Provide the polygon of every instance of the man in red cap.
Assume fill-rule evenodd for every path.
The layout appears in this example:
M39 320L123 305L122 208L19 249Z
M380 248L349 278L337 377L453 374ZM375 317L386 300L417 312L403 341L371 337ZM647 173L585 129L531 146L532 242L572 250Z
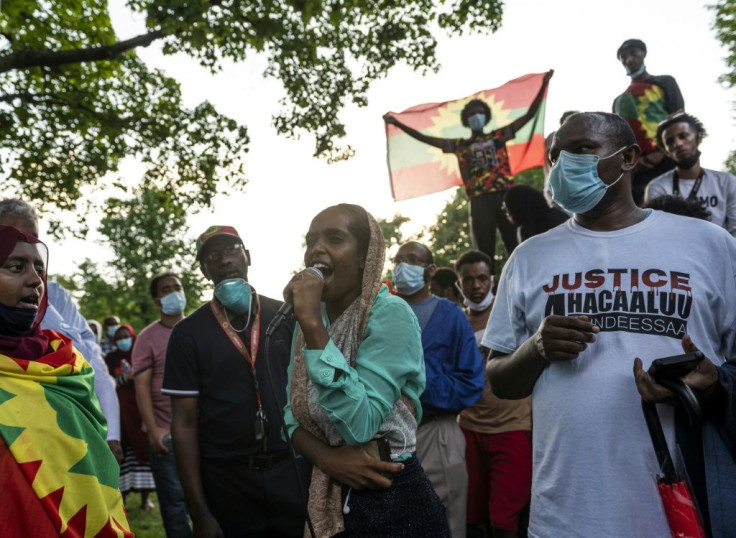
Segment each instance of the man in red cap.
M282 303L258 294L248 281L249 253L235 228L228 226L211 226L198 238L196 258L205 277L214 284L214 298L176 325L169 344L162 393L172 397L172 434L179 472L195 532L199 536L302 536L305 518L299 482L286 445L280 434L280 415L286 400L287 371L294 325L293 320L287 320L266 340L265 332ZM309 484L307 461L298 459L295 466L303 477L300 484Z

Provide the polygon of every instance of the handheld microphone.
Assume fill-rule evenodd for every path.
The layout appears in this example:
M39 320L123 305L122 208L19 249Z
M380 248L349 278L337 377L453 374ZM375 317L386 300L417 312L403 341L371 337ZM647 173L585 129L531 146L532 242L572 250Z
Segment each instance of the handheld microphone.
M293 312L293 305L290 300L286 300L278 310L274 317L266 329L265 336L271 336L275 331ZM309 272L321 280L324 281L324 276L320 270L314 267L307 267L305 271Z

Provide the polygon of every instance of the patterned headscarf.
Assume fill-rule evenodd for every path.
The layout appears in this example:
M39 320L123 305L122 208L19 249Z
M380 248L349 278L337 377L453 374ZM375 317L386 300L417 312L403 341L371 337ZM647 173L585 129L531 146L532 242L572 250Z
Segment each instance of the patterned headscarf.
M385 255L385 242L379 226L375 218L359 206L343 204L337 206L350 210L355 209L365 214L370 230L370 236L361 286L361 293L341 315L331 323L328 331L333 342L342 353L350 366L354 367L358 348L363 339L369 313L380 287ZM309 491L308 510L318 537L328 537L344 531L344 523L341 507L341 485L318 468L314 466ZM325 434L309 414L307 399L308 378L303 354L304 336L299 329L296 342L292 375L290 401L292 411L300 426L323 442L328 443Z
M46 272L42 276L44 290L36 317L29 333L19 337L4 335L0 334L0 353L15 358L30 360L38 359L49 350L49 339L41 333L40 325L47 309L48 297L46 289ZM0 225L0 264L4 263L14 250L17 243L22 242L40 245L39 251L44 259L45 267L47 263L47 250L45 245L33 236L10 226Z

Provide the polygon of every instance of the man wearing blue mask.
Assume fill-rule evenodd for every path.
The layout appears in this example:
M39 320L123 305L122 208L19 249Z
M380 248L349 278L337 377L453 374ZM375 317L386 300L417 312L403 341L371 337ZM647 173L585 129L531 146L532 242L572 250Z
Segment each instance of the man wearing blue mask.
M103 324L103 330L99 344L103 356L106 355L116 347L112 339L120 325L120 318L114 315L104 317Z
M287 373L294 323L290 318L272 334L267 351L265 332L282 303L259 294L248 281L249 253L235 228L228 226L211 226L197 239L196 258L205 277L215 285L212 299L175 326L169 343L162 393L172 397L172 432L178 468L196 536L302 536L305 518L299 483L288 449L280 434L280 415L286 400ZM307 460L296 461L304 485L309 483Z
M674 168L675 164L658 145L655 135L658 123L662 121L668 116L684 109L684 101L676 80L670 75L653 76L648 73L644 62L647 52L646 44L637 38L624 41L617 51L617 57L624 67L631 81L627 89L613 101L613 112L624 118L631 127L635 135L642 154L634 170L632 178L632 190L635 202L641 204L646 186L654 178Z
M484 386L483 360L479 352L471 325L457 303L430 294L430 280L436 270L432 254L426 246L412 241L401 246L394 259L393 284L397 294L407 301L417 317L421 329L426 373L426 388L421 397L423 416L417 432L417 456L436 491L446 508L449 526L453 537L464 537L466 533L466 505L468 478L465 460L465 438L457 422L457 414L476 403L482 395Z
M192 535L183 491L177 469L171 438L171 405L169 397L162 395L161 390L165 367L167 349L174 325L184 318L186 300L179 275L171 272L162 272L151 278L150 291L153 302L159 311L159 319L142 330L135 343L131 359L132 367L135 378L136 398L142 421L145 426L149 443L150 465L156 486L163 523L168 537L187 537Z
M504 268L482 344L491 350L487 371L492 391L501 398L518 399L532 395L533 472L529 537L551 536L616 538L623 536L670 536L670 532L653 477L660 472L643 415L637 384L649 383L646 370L655 358L679 354L694 342L714 366L734 357L736 342L736 241L724 230L702 221L637 207L632 197L631 179L641 153L631 128L620 116L598 112L572 115L558 130L551 145L550 186L555 202L575 215L565 224L524 242L514 252ZM707 482L709 492L728 476L726 460L713 457L721 442L704 429L700 472L689 474ZM694 386L708 416L719 406L732 410L735 403L713 404L718 387ZM669 447L675 446L672 408L661 407L661 416ZM714 497L700 507L723 508L722 499ZM733 525L726 532L714 535L731 536ZM719 514L712 521L725 521ZM722 467L710 467L717 460Z
M491 110L487 103L478 99L469 100L461 112L461 124L472 131L469 139L448 139L429 136L408 126L389 114L383 116L386 122L395 125L417 140L441 149L445 153L456 154L461 175L469 201L471 232L476 248L485 253L493 260L495 255L496 229L500 231L506 250L510 253L517 244L515 229L508 221L501 210L504 192L513 185L506 143L514 138L517 132L535 116L542 102L553 73L551 69L544 77L542 86L525 114L504 127L485 133L484 129L491 120Z

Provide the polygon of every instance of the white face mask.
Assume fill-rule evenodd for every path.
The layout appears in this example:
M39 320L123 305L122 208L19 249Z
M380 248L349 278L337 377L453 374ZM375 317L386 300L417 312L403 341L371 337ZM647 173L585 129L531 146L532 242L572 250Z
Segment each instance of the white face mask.
M461 286L456 285L464 299L463 304L472 311L479 312L485 311L489 307L493 301L494 297L495 297L492 290L492 285L485 297L481 302L477 303L472 301L463 295Z

